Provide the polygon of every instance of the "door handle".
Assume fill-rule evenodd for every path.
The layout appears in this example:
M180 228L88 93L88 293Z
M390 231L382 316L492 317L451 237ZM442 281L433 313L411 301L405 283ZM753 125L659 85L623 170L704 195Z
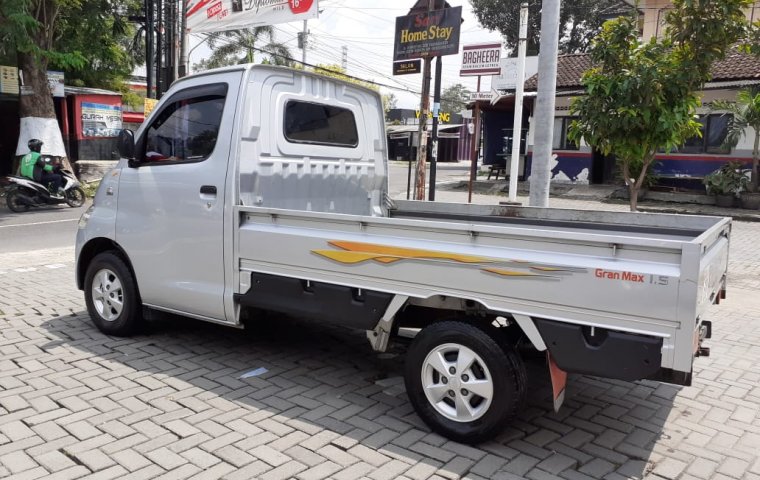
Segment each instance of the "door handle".
M217 187L212 185L204 185L200 187L200 193L203 194L212 195L216 195L217 193Z

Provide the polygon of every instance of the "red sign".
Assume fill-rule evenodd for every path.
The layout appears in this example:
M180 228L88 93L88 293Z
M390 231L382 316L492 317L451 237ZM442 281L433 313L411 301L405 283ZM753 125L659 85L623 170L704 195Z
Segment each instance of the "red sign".
M289 0L289 4L291 11L295 14L299 14L308 12L311 7L313 3L313 0Z

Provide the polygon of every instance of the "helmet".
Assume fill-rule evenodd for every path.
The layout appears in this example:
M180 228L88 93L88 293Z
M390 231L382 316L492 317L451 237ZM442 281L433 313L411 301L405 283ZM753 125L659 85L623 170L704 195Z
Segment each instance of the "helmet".
M41 140L33 138L28 141L28 146L29 150L35 152L40 153L43 143Z

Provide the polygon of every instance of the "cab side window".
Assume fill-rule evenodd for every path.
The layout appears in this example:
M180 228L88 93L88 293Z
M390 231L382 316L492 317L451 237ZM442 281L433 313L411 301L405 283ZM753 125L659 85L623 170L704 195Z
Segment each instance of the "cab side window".
M216 144L223 113L227 88L227 84L215 84L184 90L174 95L153 121L146 132L144 156L143 161L147 163L183 162L194 162L203 161L211 155Z
M333 146L348 147L352 148L358 146L358 137L356 121L354 115L350 110L330 105L299 101L291 101L286 104L284 132L286 139L292 143L298 143Z

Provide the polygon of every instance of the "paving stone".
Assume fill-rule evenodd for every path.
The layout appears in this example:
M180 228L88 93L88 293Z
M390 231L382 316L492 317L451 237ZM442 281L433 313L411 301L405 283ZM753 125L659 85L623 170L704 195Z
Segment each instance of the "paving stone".
M294 477L302 471L307 469L306 466L295 461L290 461L261 475L261 480L280 480Z
M221 461L220 459L196 447L195 447L181 453L180 455L196 466L202 469L207 469Z
M615 465L605 460L597 458L582 466L579 470L579 472L586 474L594 478L602 478L616 469Z
M554 454L537 464L537 468L556 475L569 468L573 467L577 464L577 460L561 454Z
M746 472L749 467L749 463L735 458L729 458L722 462L719 466L717 470L718 473L726 475L733 478L743 478Z
M15 474L37 467L37 463L25 453L21 451L17 451L0 456L0 464L7 468L11 473Z
M333 476L335 473L340 471L343 467L336 463L329 461L325 462L298 473L297 478L301 480L321 480L325 478Z
M668 479L675 479L686 469L687 465L686 463L677 460L671 459L666 459L663 461L658 463L652 472L661 477Z
M471 468L475 462L471 459L465 457L457 456L440 468L437 472L437 474L445 478L452 479L457 479L464 475Z
M123 339L105 337L93 327L84 310L81 293L71 283L73 264L69 258L62 268L17 272L3 267L0 283L4 328L0 330L0 458L28 458L33 460L18 478L243 478L279 477L390 478L555 479L575 480L641 478L689 480L760 480L760 422L757 418L760 395L760 304L755 293L760 287L760 266L755 249L760 224L733 223L728 299L702 315L713 321L712 357L695 359L694 386L676 387L651 381L629 382L572 375L564 408L558 413L552 412L543 361L525 360L532 383L530 400L518 419L494 441L475 446L462 445L430 432L413 411L404 393L389 397L374 382L381 372L362 335L306 325L285 329L291 338L248 336L217 326L186 322L180 328L169 325L145 335ZM20 287L48 289L51 282L61 289L55 304L35 306L18 294ZM397 361L383 362L383 375L400 379L403 348ZM270 373L241 383L238 374L265 364ZM561 206L593 205L624 210L625 206L559 199ZM280 465L271 465L250 452L264 446L285 458L259 454ZM13 473L0 461L0 478Z

